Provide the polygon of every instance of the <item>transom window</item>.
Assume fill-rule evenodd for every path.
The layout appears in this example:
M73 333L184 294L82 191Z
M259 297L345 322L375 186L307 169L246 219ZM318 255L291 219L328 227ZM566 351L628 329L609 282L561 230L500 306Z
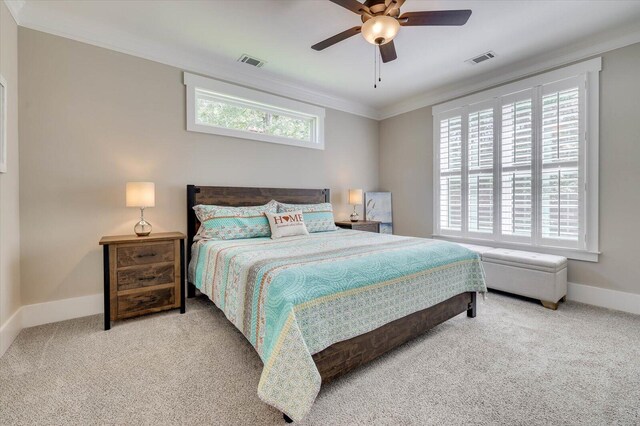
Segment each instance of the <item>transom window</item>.
M324 149L324 109L285 98L191 74L185 73L185 84L187 88L187 126L188 130L262 141L320 149Z
M601 62L597 59L524 80L434 107L435 207L434 235L473 242L480 240L491 241L494 246L524 246L586 260L597 260L597 160L598 152L597 129L597 78Z

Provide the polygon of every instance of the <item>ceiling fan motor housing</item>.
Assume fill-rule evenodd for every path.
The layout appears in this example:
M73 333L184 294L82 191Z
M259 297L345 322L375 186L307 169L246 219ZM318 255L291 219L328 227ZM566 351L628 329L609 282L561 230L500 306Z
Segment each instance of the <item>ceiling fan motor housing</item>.
M389 4L391 3L391 1L379 0L365 0L364 5L368 7L371 12L375 14L378 13L384 12Z
M388 0L365 0L364 4L369 10L372 13L369 15L365 13L361 15L361 19L363 23L370 19L372 14L374 16L381 14L385 12L388 6L392 1ZM389 16L397 17L400 12L400 8L395 8L390 11Z

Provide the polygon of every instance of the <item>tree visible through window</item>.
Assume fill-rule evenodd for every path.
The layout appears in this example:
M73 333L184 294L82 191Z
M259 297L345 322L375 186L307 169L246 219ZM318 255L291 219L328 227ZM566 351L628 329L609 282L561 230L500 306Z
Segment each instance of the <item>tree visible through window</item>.
M312 140L313 117L304 117L293 114L274 112L275 108L263 108L239 101L227 99L198 89L196 93L196 117L199 124L277 136L308 142Z

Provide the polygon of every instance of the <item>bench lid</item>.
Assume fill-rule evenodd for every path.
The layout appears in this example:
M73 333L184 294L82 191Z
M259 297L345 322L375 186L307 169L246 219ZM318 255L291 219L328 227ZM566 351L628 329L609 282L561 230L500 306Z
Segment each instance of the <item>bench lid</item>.
M532 269L544 268L546 270L558 271L566 267L568 261L565 257L540 253L515 250L498 248L483 253L482 256L483 261L496 261L496 263L507 263L514 266L529 267L533 267Z

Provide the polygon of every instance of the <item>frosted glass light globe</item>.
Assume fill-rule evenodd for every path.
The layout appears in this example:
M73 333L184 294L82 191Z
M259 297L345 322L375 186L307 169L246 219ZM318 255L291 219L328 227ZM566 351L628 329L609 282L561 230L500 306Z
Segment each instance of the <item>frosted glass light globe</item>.
M397 34L400 28L400 24L397 19L389 16L376 16L364 22L361 28L361 32L364 38L370 43L376 45L381 45L392 41Z

